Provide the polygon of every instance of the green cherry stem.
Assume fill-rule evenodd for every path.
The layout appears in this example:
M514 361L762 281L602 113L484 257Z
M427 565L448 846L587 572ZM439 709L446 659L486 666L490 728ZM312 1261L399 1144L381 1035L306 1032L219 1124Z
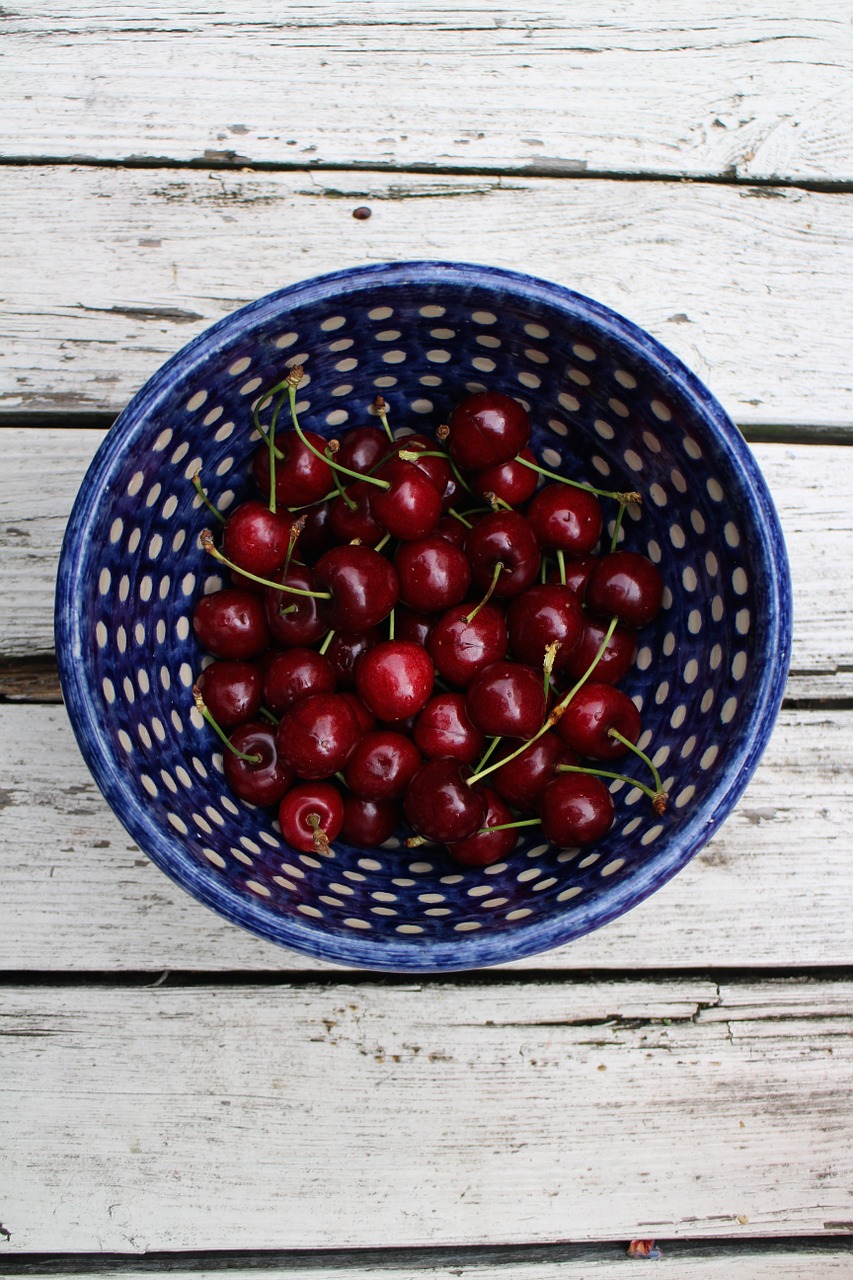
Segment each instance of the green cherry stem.
M454 508L448 508L448 513L464 525L469 529L473 527L472 523L470 522Z
M295 432L307 449L333 469L355 480L362 480L384 489L390 488L390 482L367 474L360 474L331 459L312 444L306 437L298 421L296 410L296 390L304 374L303 367L297 365L291 370L286 379L289 397L291 418Z
M237 757L250 763L256 764L261 762L262 758L261 754L249 754L242 752L233 745L224 731L216 721L205 705L199 686L195 684L192 689L193 698L196 708L207 723L217 734L228 749Z
M391 533L386 533L375 546L373 549L378 552L382 550L391 538Z
M556 554L559 568L561 585L566 585L566 573L565 554L563 550L558 549Z
M546 647L543 663L543 690L547 702L549 690L551 688L554 664L559 646L559 641L555 640Z
M377 395L373 402L373 409L379 417L386 434L391 442L395 443L394 437L388 422L387 413L388 408L387 403L381 395Z
M270 492L269 507L270 511L275 515L277 499L275 475L276 463L277 458L281 459L283 455L277 448L275 444L275 435L278 418L285 399L284 391L279 397L271 420L268 439L269 453Z
M512 506L504 500L499 497L492 491L486 491L483 496L489 504L493 511L509 510L513 510Z
M635 491L624 493L600 489L586 483L574 480L529 461L520 456L515 457L515 461L536 472L546 477L586 491L598 496L612 498L622 503L634 502L642 503L642 495Z
M489 587L483 599L475 606L473 610L466 615L466 622L470 625L481 610L491 597L495 589L500 573L504 571L505 567L500 561L495 566L491 582Z
M610 548L611 554L615 551L618 544L620 531L626 508L627 503L620 502L619 508L617 514L611 539Z
M473 490L461 473L458 467L450 455L446 454L447 459L449 463L452 472L459 485L473 497L479 496Z
M215 517L223 524L226 522L226 518L216 507L207 496L201 484L200 471L193 476L192 481L194 487L199 496Z
M259 716L274 726L278 725L280 721L269 709L264 706L261 706L258 711Z
M334 629L328 631L319 650L319 655L325 655L336 633Z
M493 753L501 739L501 736L494 736L491 740L482 757L477 766L478 771L484 767Z
M656 766L650 757L615 728L610 728L608 736L620 742L645 763L652 774L658 795L664 791L660 774Z
M281 380L266 392L256 401L252 411L253 426L264 443L270 444L269 436L260 421L260 413L272 400L276 393L286 391L287 382L286 378ZM273 444L275 455L281 461L285 455Z
M389 615L389 640L395 640L395 609L392 608Z
M540 819L538 818L521 819L510 823L498 824L491 826L481 828L475 833L478 835L487 834L498 831L525 827L535 825L540 825Z
M668 799L667 793L659 789L656 791L639 780L624 774L582 766L558 765L554 767L558 773L573 773L590 775L619 781L635 787L651 799L654 810L660 817L665 811Z
M228 559L215 547L211 530L203 530L200 536L200 541L204 550L233 571L263 586L272 588L279 591L321 599L331 599L333 595L329 592L319 592L298 588L261 577L241 568Z
M348 494L339 477L337 470L333 461L333 450L330 444L325 451L326 460L329 464L332 471L332 476L336 492L343 500L349 510L356 510L357 504Z

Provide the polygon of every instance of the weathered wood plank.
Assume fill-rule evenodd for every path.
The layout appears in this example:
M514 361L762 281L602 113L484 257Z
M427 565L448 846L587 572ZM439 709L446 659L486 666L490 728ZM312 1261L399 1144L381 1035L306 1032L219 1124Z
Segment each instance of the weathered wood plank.
M761 444L753 447L776 501L787 540L795 587L795 638L788 696L805 699L853 696L853 633L847 623L849 604L844 592L826 592L825 585L835 572L836 564L853 562L853 523L848 496L853 490L853 450L843 446L790 446ZM78 485L104 433L92 430L33 428L4 428L0 434L0 452L3 458L4 484L0 489L0 611L5 619L0 640L0 657L29 657L53 652L53 598L56 563L66 522Z
M364 8L314 2L288 7L256 0L231 13L203 5L153 3L142 16L133 6L37 5L27 0L5 19L5 40L17 70L0 105L1 154L18 158L175 159L182 161L476 169L567 174L593 172L801 179L853 179L853 132L847 79L853 58L848 12L841 0L832 0L810 15L797 0L751 5L749 12L715 17L697 1L650 11L638 0L628 0L613 11L585 5L444 0L428 4L383 0Z
M853 892L853 800L848 783L853 770L853 713L783 712L763 761L736 811L690 865L648 901L589 937L511 967L570 971L778 966L784 968L853 964L849 906ZM173 885L136 847L104 803L79 754L62 708L0 706L0 733L6 760L0 795L0 879L4 893L4 927L0 934L0 969L59 971L328 971L332 968L263 942L219 918Z
M848 356L853 343L853 250L849 233L853 195L661 182L573 182L531 178L392 176L375 173L209 173L31 167L4 170L4 286L0 309L0 411L116 412L160 364L206 325L273 288L346 265L403 258L481 259L557 280L616 308L660 338L703 378L739 424L809 424L853 429L853 387ZM374 210L368 222L350 216L359 204Z
M0 1124L6 1179L3 1222L22 1251L295 1248L377 1246L679 1237L705 1238L849 1230L853 1147L853 986L848 982L767 982L746 986L676 981L504 986L443 985L160 989L6 989L2 994L4 1111Z

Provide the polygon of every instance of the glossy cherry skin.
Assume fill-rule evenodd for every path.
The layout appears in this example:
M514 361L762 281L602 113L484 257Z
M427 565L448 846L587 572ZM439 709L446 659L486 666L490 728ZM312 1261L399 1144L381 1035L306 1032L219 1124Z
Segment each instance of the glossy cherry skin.
M214 656L227 659L251 659L262 653L269 643L269 632L261 598L254 593L236 588L226 588L198 599L193 612L192 625L199 643Z
M472 619L467 619L477 605L462 604L448 610L435 624L428 640L428 650L439 674L451 683L466 687L480 670L505 656L508 644L507 628L503 614L490 604L482 606Z
M333 537L340 543L349 542L356 538L369 545L377 544L383 535L383 531L373 516L370 504L372 487L367 482L355 482L348 487L347 494L348 502L341 494L332 501L330 507L329 526Z
M317 831L322 832L326 840L331 842L340 834L344 816L344 803L341 794L331 783L322 782L298 783L287 792L280 803L278 815L283 837L290 846L301 852L325 853L323 836L318 837ZM316 828L308 820L310 815L317 818L319 823Z
M357 664L355 675L356 692L371 712L384 721L397 721L416 714L425 706L432 692L434 681L434 667L428 652L418 645L406 640L387 640L381 642L366 652Z
M487 494L491 493L512 507L518 507L528 500L536 491L539 478L538 473L515 458L506 462L479 471L470 479L471 487L478 496L485 498ZM535 457L530 449L523 449L519 456L532 463L536 463Z
M479 832L447 846L449 854L461 865L472 867L490 866L508 856L515 846L519 834L518 829L510 828L489 833ZM487 827L503 826L514 821L514 815L494 788L484 787L487 810L482 826Z
M339 688L350 688L354 686L355 668L361 656L382 639L382 633L377 626L363 632L336 632L327 648L326 655L331 663L336 677Z
M390 452L392 445L384 431L375 427L365 425L350 428L343 433L335 460L343 466L362 474L369 472Z
M332 693L336 686L335 671L329 659L315 650L302 647L295 647L276 654L266 666L263 681L263 694L265 705L274 713L280 716L299 699L311 693Z
M296 555L299 560L308 563L313 562L317 557L334 544L335 539L330 527L331 500L317 504L297 513L300 518L304 518L304 524L298 540Z
M424 838L444 843L451 843L471 835L483 825L487 807L484 792L467 785L471 770L457 760L441 758L425 762L413 777L404 795L404 813L411 827Z
M641 732L640 714L633 702L623 691L610 684L590 681L577 692L556 724L556 730L561 740L581 755L594 760L614 760L627 754L630 749L619 741L609 736L609 730L615 729L631 742L636 744Z
M591 775L568 773L560 775L548 784L543 793L540 808L540 817L543 834L549 842L559 847L570 848L595 843L606 835L613 823L614 805L610 792L601 780Z
M485 744L484 734L473 724L467 712L465 694L448 692L434 695L419 714L414 725L414 742L424 757L428 759L444 757L453 758L467 764L473 764L481 757Z
M455 483L448 459L435 440L420 433L400 438L396 443L395 448L398 454L402 451L426 456L420 456L416 459L411 459L415 465L425 472L442 498L451 482Z
M286 512L271 512L268 506L258 501L251 500L243 503L230 514L223 529L222 547L224 556L241 569L262 577L269 577L282 567L288 554L292 521Z
M227 749L223 751L223 767L226 780L233 791L242 799L251 804L265 806L277 804L294 780L294 774L281 759L277 750L274 728L262 722L249 722L235 728L229 740L236 749L248 755L261 757L258 762L243 760Z
M401 820L401 807L398 801L380 800L368 800L352 794L347 794L344 798L344 816L340 834L342 840L357 847L374 848L382 844L394 834Z
M558 764L578 764L577 757L561 740L555 732L550 730L537 739L518 756L504 764L490 776L490 782L508 804L524 813L537 813L544 788L556 777L555 769ZM509 755L522 743L517 740L508 740L502 747L502 755Z
M444 538L460 549L464 550L467 529L465 524L452 515L447 514L442 516L436 528L435 533Z
M586 490L560 483L545 486L537 493L527 508L527 518L541 546L579 555L592 551L600 539L603 526L602 510L597 497Z
M303 779L318 780L328 778L343 768L361 736L361 731L355 714L348 702L336 694L317 693L308 695L295 702L283 715L277 729L276 742L280 757L295 774Z
M369 546L334 546L319 558L315 566L314 575L317 588L331 592L332 598L323 603L322 613L329 628L347 632L364 632L377 625L389 615L398 600L398 580L393 566L383 555Z
M465 549L471 564L474 582L483 591L488 589L492 581L495 566L499 563L503 566L495 587L494 596L501 598L511 597L526 589L535 581L541 562L540 550L533 530L523 515L514 511L499 511L482 516L466 535Z
M354 713L358 722L361 734L364 734L376 728L377 720L356 694L349 690L342 690L338 695L346 701Z
M394 564L399 580L400 600L405 604L424 613L432 613L448 609L464 599L471 583L471 570L467 555L438 534L434 533L423 538L403 543L395 556Z
M661 607L664 585L660 573L652 561L636 552L616 551L602 558L591 573L585 593L585 603L590 611L601 618L616 615L624 625L638 629L652 621Z
M530 667L517 663L503 661L488 666L473 679L467 689L466 707L472 722L488 736L509 736L527 739L540 729L545 719L546 707L542 675Z
M222 660L211 663L200 675L197 682L207 708L220 727L226 730L256 718L261 704L262 692L262 674L260 668L252 662Z
M453 408L449 422L448 445L451 455L459 468L477 471L509 461L527 447L530 436L530 420L525 408L511 397L495 390L469 394Z
M594 677L598 681L617 685L632 668L637 649L635 632L617 625L594 669ZM568 658L563 669L564 678L579 679L586 673L599 651L608 629L607 625L593 618L585 616L580 637L576 646Z
M379 729L364 735L354 749L344 770L344 777L349 788L355 795L372 800L389 800L401 798L412 777L422 763L421 754L414 742L404 734L388 729Z
M312 453L299 438L295 431L289 430L276 433L275 446L284 456L275 460L276 500L286 507L303 506L321 499L333 488L331 469L326 461ZM252 468L255 481L266 496L270 493L269 448L264 444L255 452ZM313 431L304 431L305 438L323 453L329 442Z
M583 600L587 582L593 569L598 562L599 557L591 554L584 555L568 555L564 557L563 565L565 574L565 585ZM556 568L549 573L548 581L555 582L561 582L560 569Z
M311 595L304 595L267 588L264 594L264 614L271 634L276 643L284 647L311 646L324 635L329 628L319 609L321 601ZM276 579L304 591L318 591L313 571L291 560L286 576L276 575Z
M391 535L402 540L409 540L423 537L434 530L440 518L442 510L441 495L426 473L416 464L393 457L381 466L375 474L377 478L387 482L388 488L372 487L371 506L374 518Z
M533 585L512 600L507 615L507 621L510 647L520 661L535 667L542 667L547 647L556 642L558 646L554 657L553 670L558 671L563 667L579 640L583 626L583 613L580 602L574 592L559 584L547 583Z
M395 636L399 639L405 639L426 647L431 633L437 619L436 615L421 613L402 605L398 605L395 611Z

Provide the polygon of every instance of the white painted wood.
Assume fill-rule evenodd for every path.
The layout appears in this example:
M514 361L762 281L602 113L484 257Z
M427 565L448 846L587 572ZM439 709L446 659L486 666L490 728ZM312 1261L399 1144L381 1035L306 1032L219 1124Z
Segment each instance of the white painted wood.
M715 985L700 980L495 986L438 985L155 989L8 989L2 992L4 1109L0 1120L5 1226L21 1251L297 1248L524 1242L788 1235L850 1230L850 1187L853 1176L853 984L840 981Z
M789 697L806 698L853 696L853 631L848 624L849 600L844 592L826 592L826 582L833 576L839 563L853 563L853 525L849 497L853 489L853 451L843 446L757 444L753 448L776 502L787 541L795 589L795 635ZM79 484L104 433L99 431L55 428L4 428L0 434L0 445L4 482L0 489L0 613L4 618L0 639L0 656L23 656L53 652L53 599L56 564L67 519Z
M14 69L0 109L0 136L4 156L177 159L187 161L483 169L569 173L595 172L835 179L853 177L853 127L848 80L853 57L848 7L836 0L809 12L796 0L711 11L697 1L653 7L631 0L613 6L474 0L372 0L366 7L316 1L284 6L268 0L252 0L229 11L207 4L152 2L142 14L136 6L81 3L48 6L25 0L5 20L5 41Z
M703 379L739 423L853 425L849 352L853 347L853 241L850 231L853 195L663 182L567 182L554 179L336 173L243 173L38 167L5 169L0 411L117 411L162 362L208 324L269 290L325 271L378 260L426 257L483 261L551 278L613 306L665 342ZM352 219L353 208L367 204L374 212L368 222Z
M853 964L849 908L853 893L853 798L848 781L853 774L853 713L784 711L757 773L736 810L694 861L648 901L585 939L508 967L557 971L824 966ZM136 847L105 805L79 754L62 708L0 706L0 735L6 760L0 790L0 880L4 895L4 925L0 935L0 969L60 971L328 971L333 968L259 940L225 922L172 884Z

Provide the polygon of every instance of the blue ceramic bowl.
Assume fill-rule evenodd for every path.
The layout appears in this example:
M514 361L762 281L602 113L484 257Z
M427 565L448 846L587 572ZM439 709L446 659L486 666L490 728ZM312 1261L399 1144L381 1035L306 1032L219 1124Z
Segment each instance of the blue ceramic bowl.
M376 969L415 971L457 970L509 961L566 943L616 918L667 882L706 843L741 795L767 743L782 698L791 647L790 573L775 509L750 451L718 403L680 361L642 330L596 302L539 279L482 266L427 261L349 269L289 287L246 306L190 342L145 385L111 429L85 478L67 529L57 581L57 650L66 705L86 761L115 813L152 860L187 891L228 919L274 942L323 959ZM615 783L616 819L609 836L591 851L558 850L527 829L510 860L485 869L462 870L436 847L410 851L398 839L370 852L335 843L331 859L296 853L283 842L272 814L237 802L224 783L217 741L192 706L191 687L203 659L190 627L193 601L220 581L197 536L209 520L190 482L199 467L212 500L225 509L246 491L252 401L291 364L304 364L308 378L300 389L303 425L329 436L363 420L377 391L387 399L395 427L433 428L468 389L497 388L524 401L534 420L533 448L547 466L615 490L640 489L646 500L626 523L624 544L657 561L666 583L663 612L641 635L636 666L624 685L642 709L644 736L672 796L663 818L637 790Z

